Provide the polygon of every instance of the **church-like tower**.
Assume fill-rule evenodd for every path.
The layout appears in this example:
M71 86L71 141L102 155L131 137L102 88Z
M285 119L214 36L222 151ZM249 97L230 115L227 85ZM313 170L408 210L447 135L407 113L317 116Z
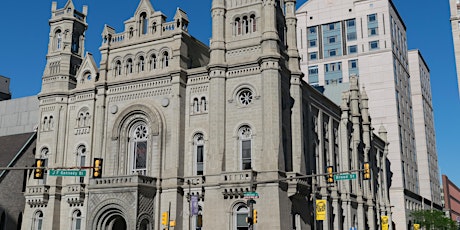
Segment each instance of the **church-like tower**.
M53 1L51 12L51 18L49 21L50 29L46 68L43 75L42 89L41 94L45 94L53 92L60 92L75 88L76 84L75 75L81 64L84 52L84 34L87 28L86 19L87 11L87 7L84 5L82 12L76 10L72 0L69 0L62 9L57 9L57 3Z

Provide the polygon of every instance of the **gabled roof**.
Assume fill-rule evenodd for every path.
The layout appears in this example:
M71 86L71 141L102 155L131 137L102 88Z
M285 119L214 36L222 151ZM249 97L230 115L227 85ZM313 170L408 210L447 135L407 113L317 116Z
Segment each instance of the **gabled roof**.
M0 167L5 167L13 161L16 155L17 155L27 142L35 133L31 132L33 133L28 133L6 136L0 136L0 146L2 146L0 149Z

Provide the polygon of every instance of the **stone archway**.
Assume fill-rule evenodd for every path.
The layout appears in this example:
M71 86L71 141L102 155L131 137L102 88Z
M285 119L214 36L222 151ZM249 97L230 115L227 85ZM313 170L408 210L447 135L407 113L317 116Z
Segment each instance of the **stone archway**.
M104 210L103 214L98 217L96 221L96 229L99 230L128 230L128 225L124 213L120 210L116 208L111 208Z
M125 219L122 216L118 215L114 215L112 216L111 216L107 223L107 227L102 229L109 230L127 230L127 227Z

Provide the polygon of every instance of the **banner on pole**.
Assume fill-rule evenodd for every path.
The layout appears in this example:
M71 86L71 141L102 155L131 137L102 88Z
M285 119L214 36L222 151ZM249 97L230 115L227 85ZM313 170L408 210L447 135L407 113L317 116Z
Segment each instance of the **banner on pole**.
M194 195L192 195L191 198L191 215L195 216L198 215L199 210L198 203L198 196Z
M316 220L326 220L326 200L316 200Z

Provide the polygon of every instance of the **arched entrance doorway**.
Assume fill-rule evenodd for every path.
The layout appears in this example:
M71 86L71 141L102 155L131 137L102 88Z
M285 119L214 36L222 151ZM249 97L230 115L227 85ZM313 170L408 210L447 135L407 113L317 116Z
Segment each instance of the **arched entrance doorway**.
M102 229L111 230L127 230L126 222L122 216L118 215L113 215L115 216L111 216L109 220L108 219L107 227Z
M97 230L128 230L128 226L124 213L119 209L111 207L113 208L104 209L98 217L96 221Z

